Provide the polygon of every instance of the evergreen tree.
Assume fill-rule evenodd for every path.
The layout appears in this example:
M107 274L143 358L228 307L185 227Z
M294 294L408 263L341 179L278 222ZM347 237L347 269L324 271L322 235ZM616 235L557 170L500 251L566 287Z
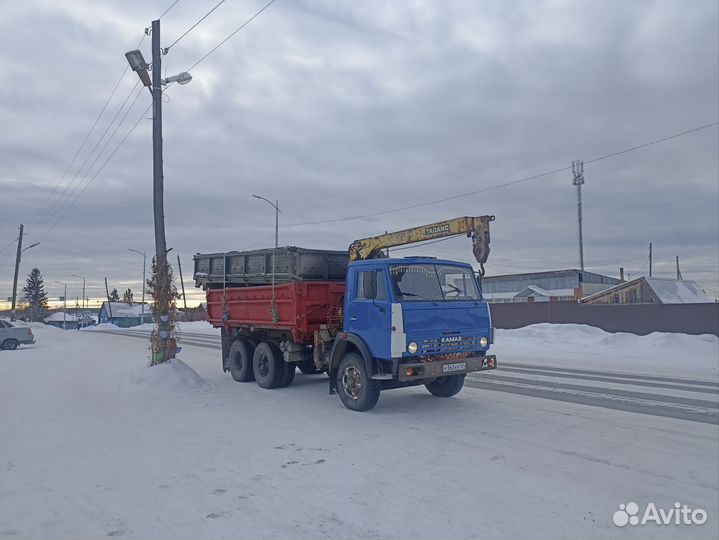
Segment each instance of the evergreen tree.
M110 296L110 301L113 302L119 302L120 300L119 294L116 288L115 288L111 291Z
M133 302L133 294L130 288L129 288L124 292L123 297L123 302L125 303L132 304Z
M27 304L27 312L31 321L39 321L43 319L47 311L48 305L48 296L44 288L44 283L41 271L37 268L33 268L27 277L25 287L23 288L24 298Z

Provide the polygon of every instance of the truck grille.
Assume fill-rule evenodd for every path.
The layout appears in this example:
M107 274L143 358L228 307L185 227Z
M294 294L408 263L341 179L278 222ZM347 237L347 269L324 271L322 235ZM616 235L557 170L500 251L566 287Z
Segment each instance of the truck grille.
M465 336L455 340L453 337L443 338L430 338L422 340L419 350L419 354L447 354L463 352L470 352L480 349L479 342L479 338L474 336Z

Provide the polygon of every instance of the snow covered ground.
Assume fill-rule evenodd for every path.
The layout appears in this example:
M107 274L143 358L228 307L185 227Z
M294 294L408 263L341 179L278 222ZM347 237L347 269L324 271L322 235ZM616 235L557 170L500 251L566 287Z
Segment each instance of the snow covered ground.
M292 387L265 391L252 383L237 383L221 371L216 334L206 323L189 323L181 329L186 338L179 362L148 369L146 342L127 330L124 335L34 327L37 345L0 353L0 538L30 537L75 538L99 537L304 538L570 538L716 538L719 534L719 432L716 424L470 387L453 399L433 398L423 387L385 392L374 411L353 414L327 393L326 376L297 376ZM553 382L570 369L593 369L613 374L593 383L619 395L616 372L674 378L680 382L638 381L668 399L689 400L688 396L715 403L719 344L716 337L658 334L642 337L606 333L588 327L537 325L519 330L497 332L495 353L511 367L490 375L534 378L532 365L555 367L545 379ZM612 523L612 514L629 501L669 509L677 502L707 511L705 525L646 525L618 527Z

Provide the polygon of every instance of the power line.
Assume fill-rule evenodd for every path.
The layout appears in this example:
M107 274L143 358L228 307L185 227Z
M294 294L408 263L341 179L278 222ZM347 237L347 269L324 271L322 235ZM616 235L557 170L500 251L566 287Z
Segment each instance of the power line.
M169 46L163 49L163 54L167 54L169 50L187 35L221 5L227 0L220 0L215 6L189 28Z
M89 153L69 184L65 186L55 204L59 205L54 209L47 209L49 210L40 224L42 226L46 225L55 215L56 211L63 207L75 192L77 188L73 186L85 167L92 157L115 122L134 92L140 84L139 78L135 85L130 91L110 122L108 124L102 134ZM97 160L97 156L94 161L84 174L86 175ZM72 193L63 201L63 199L72 187ZM80 180L81 184L85 177Z
M50 232L56 227L59 222L67 213L97 177L124 143L130 135L135 130L152 106L151 103L143 112L139 118L105 160L85 185L65 208L45 233L40 241L45 239ZM143 87L137 93L132 103L125 113L123 117L116 127L108 141L112 140L115 134L126 118L137 100L142 93Z
M62 175L45 201L37 207L28 222L32 222L42 208L49 203L56 193L61 184L85 146L98 123L100 119L107 109L109 104L116 92L129 69L129 63L123 71L94 121L78 149L75 153ZM140 47L146 36L143 34L136 48ZM48 210L52 208L52 204L49 205Z
M129 69L129 64L126 64L121 74L94 121L68 165L60 178L54 186L51 192L44 202L37 206L31 217L27 221L31 223L43 208L47 208L49 215L55 212L54 206L58 204L62 205L60 201L66 192L67 187L56 201L52 201L60 186L85 146L101 118L107 109ZM98 142L88 156L80 169L71 182L70 185L72 184L99 144ZM180 0L176 0L158 17L161 19L178 4ZM148 33L144 32L135 49L139 49ZM43 219L42 224L46 223L47 219Z
M270 1L232 32L212 49L187 69L185 71L190 71L202 62L228 41L236 34L251 22L269 7L277 0L270 0Z
M163 17L178 4L180 0L175 0L158 18L158 19L162 19L162 17Z
M327 220L285 224L285 227L294 227L323 224L328 224L377 216L433 205L490 191L522 183L571 170L571 165L560 168L513 180L473 191L421 203L354 216L349 216ZM584 163L592 163L607 159L641 149L718 125L717 121L711 123L635 146L584 161Z

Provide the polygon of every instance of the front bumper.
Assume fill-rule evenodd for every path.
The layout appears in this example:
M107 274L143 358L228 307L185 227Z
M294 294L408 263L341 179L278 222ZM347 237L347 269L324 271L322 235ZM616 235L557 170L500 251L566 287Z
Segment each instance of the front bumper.
M462 375L473 372L496 369L497 363L495 354L485 356L473 356L461 359L441 360L427 362L407 363L398 365L398 380L403 382L415 380L428 379L432 379L452 375Z

